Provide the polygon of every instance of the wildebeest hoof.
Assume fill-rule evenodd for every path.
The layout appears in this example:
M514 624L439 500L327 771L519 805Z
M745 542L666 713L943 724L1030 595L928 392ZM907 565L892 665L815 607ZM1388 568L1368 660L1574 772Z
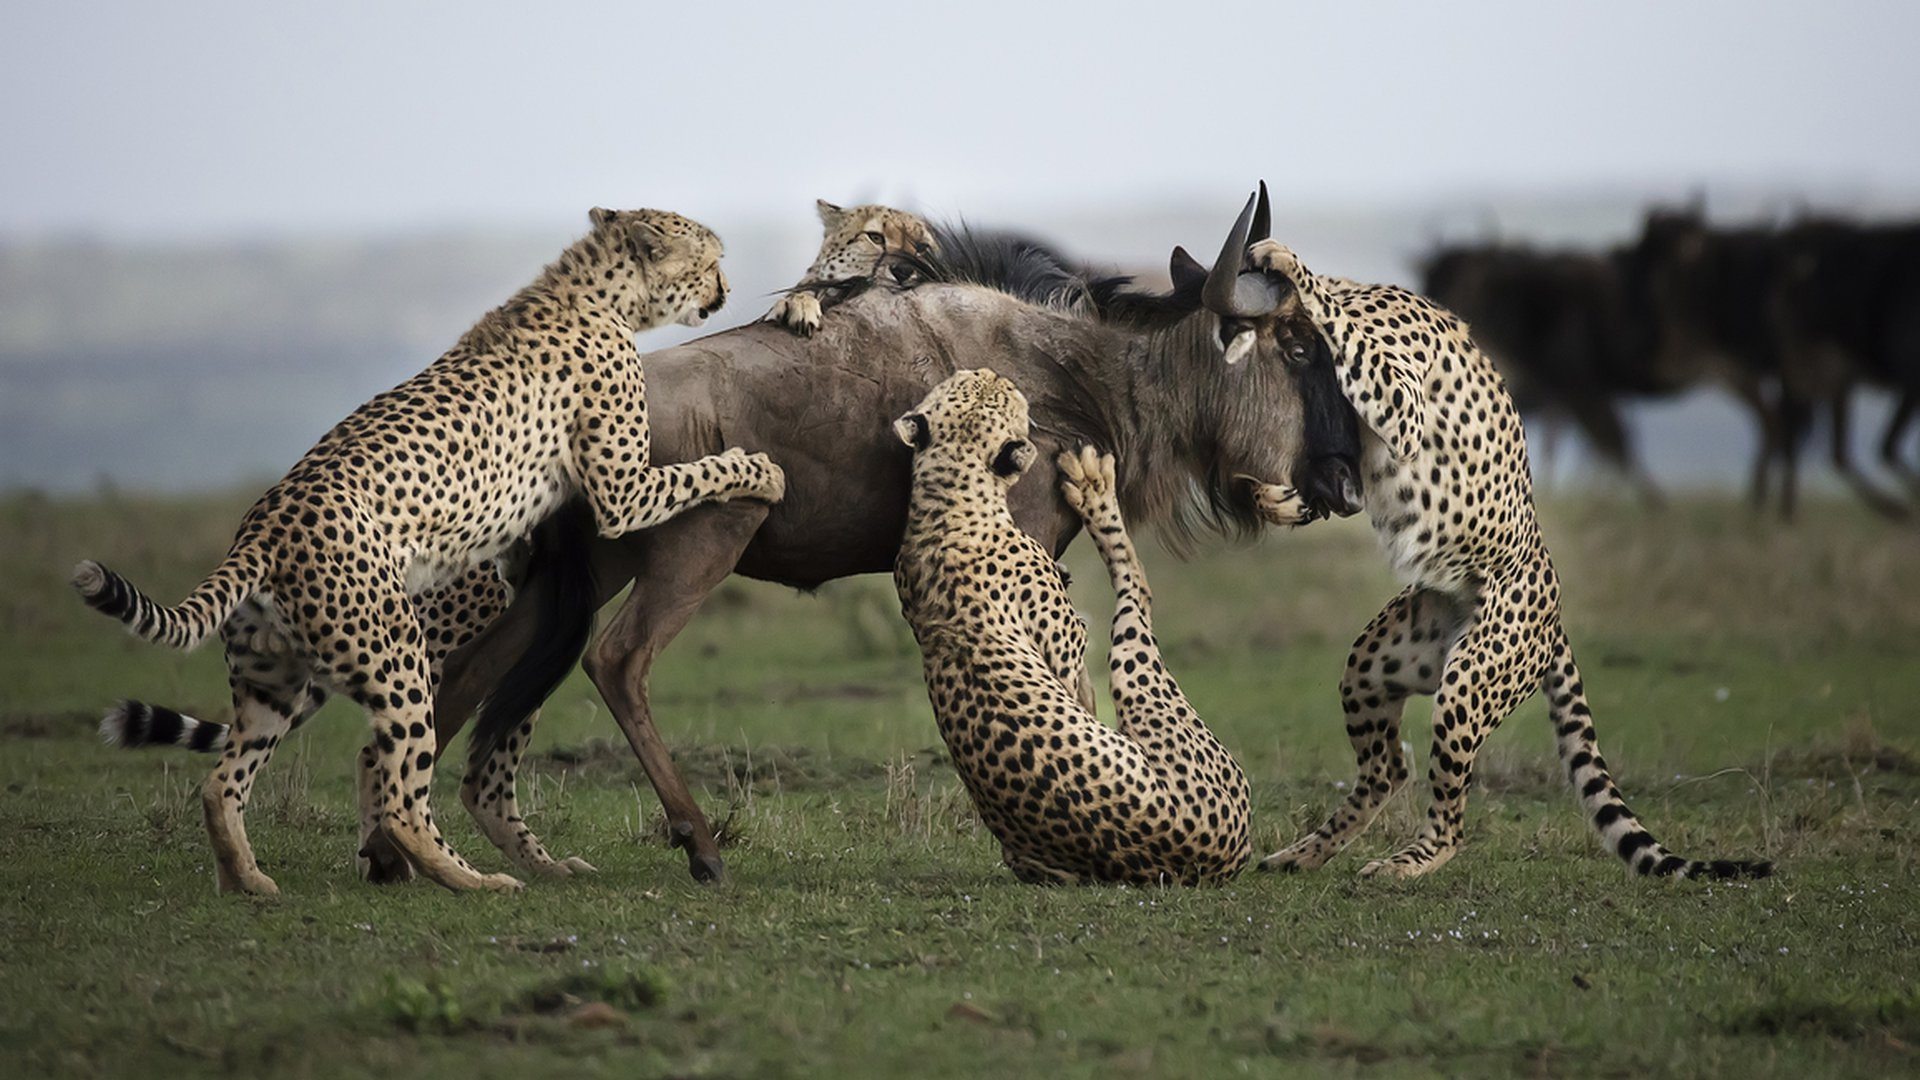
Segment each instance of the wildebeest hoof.
M411 863L392 846L384 843L371 842L358 852L358 868L360 877L368 883L377 885L398 884L410 881L415 877L415 870Z
M704 884L716 884L725 880L725 866L723 860L717 855L705 855L689 852L689 870L695 880Z

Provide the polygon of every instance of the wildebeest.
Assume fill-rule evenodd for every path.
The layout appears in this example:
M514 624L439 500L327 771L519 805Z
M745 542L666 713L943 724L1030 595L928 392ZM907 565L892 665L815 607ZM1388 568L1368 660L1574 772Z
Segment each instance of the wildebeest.
M1659 501L1658 490L1641 463L1620 410L1623 397L1667 395L1691 387L1701 375L1684 357L1668 357L1659 350L1654 321L1643 291L1618 252L1600 255L1489 245L1439 248L1421 264L1422 291L1469 320L1477 339L1497 361L1515 400L1524 413L1548 412L1570 418L1604 460L1632 481L1649 501Z
M449 660L435 704L443 748L484 699L472 760L481 762L500 740L524 750L536 705L569 669L594 611L631 581L633 590L584 663L663 801L673 842L686 847L695 878L717 878L723 867L712 833L655 729L647 696L650 667L715 586L732 572L807 589L840 577L891 569L905 520L910 458L887 425L956 369L987 366L1011 379L1028 396L1041 463L1011 497L1015 520L1054 553L1065 550L1079 522L1059 496L1053 461L1059 451L1088 443L1116 454L1122 504L1129 519L1186 533L1197 527L1257 528L1252 496L1239 477L1287 478L1325 512L1358 510L1358 424L1340 396L1328 357L1305 363L1274 346L1277 289L1263 275L1242 273L1245 247L1267 233L1264 196L1242 213L1211 272L1195 278L1193 261L1176 251L1175 279L1186 283L1165 297L1126 297L1107 286L1103 319L1026 302L1002 288L1030 280L1071 286L1075 271L1037 245L1024 254L1002 250L999 270L949 266L948 279L902 292L878 286L838 307L810 340L765 324L746 326L646 356L656 460L672 462L730 445L768 454L787 471L786 499L776 507L739 503L697 511L659 528L607 542L582 529L549 529L511 608L485 635ZM370 848L371 877L394 873L393 853ZM1246 355L1237 365L1222 364L1223 348ZM944 239L941 258L957 257Z
M1831 463L1869 504L1890 513L1901 512L1896 502L1862 477L1851 460L1850 409L1855 382L1883 386L1898 396L1895 411L1878 443L1882 463L1920 492L1920 470L1900 456L1901 440L1920 403L1920 225L1863 225L1832 218L1809 217L1781 234L1769 314L1788 361L1783 397L1783 429L1792 451L1804 439L1814 408L1824 396L1829 409Z
M1710 356L1762 394L1762 446L1755 462L1751 490L1755 505L1766 505L1777 477L1780 512L1791 518L1797 501L1798 461L1818 407L1829 409L1832 465L1871 508L1890 516L1903 516L1906 509L1860 474L1851 457L1849 420L1852 392L1863 379L1889 386L1906 396L1883 440L1883 452L1897 468L1899 435L1912 414L1912 388L1920 384L1920 317L1912 314L1920 292L1912 228L1864 227L1810 218L1784 231L1765 226L1714 228L1697 204L1684 209L1652 211L1632 255L1657 308L1664 351Z
M1886 386L1902 397L1880 445L1882 460L1920 489L1915 470L1899 455L1902 435L1920 405L1920 230L1807 219L1791 228L1711 226L1697 203L1649 211L1639 236L1627 244L1595 254L1491 245L1446 247L1434 252L1422 266L1425 291L1471 321L1476 338L1496 357L1522 410L1564 413L1575 421L1602 456L1652 493L1619 413L1622 399L1671 395L1711 381L1731 390L1753 416L1758 434L1750 498L1762 507L1777 490L1783 513L1790 517L1797 497L1797 463L1817 408L1829 410L1832 465L1872 508L1894 516L1904 509L1859 473L1849 453L1851 391L1863 381Z

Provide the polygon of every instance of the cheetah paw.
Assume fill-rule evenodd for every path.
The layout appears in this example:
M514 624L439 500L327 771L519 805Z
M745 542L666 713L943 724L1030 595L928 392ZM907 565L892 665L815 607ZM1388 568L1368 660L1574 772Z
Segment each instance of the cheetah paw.
M1407 880L1423 876L1436 870L1450 860L1456 848L1448 848L1435 855L1407 857L1407 852L1389 858L1370 861L1359 872L1361 877L1371 878L1375 877Z
M230 876L224 872L217 873L217 891L221 893L235 893L258 896L278 896L280 891L275 880L257 869L252 869Z
M1255 269L1280 275L1296 285L1306 276L1306 271L1295 254L1287 247L1274 240L1268 239L1256 242L1247 251L1248 264Z
M778 504L784 497L786 481L784 471L765 453L758 452L750 453L737 446L727 448L716 456L723 467L732 469L739 480L731 492L719 495L719 499L752 498Z
M1290 486L1266 483L1252 476L1241 474L1235 478L1250 485L1255 512L1263 519L1273 524L1289 528L1308 524L1318 517L1297 490Z
M785 296L768 312L767 320L780 323L796 335L809 338L819 329L822 319L822 308L818 297L811 293L795 292Z
M526 884L509 874L499 873L481 875L478 887L488 891L502 893L516 893L524 890Z
M1110 454L1103 454L1090 444L1075 451L1064 451L1055 460L1061 475L1061 492L1070 506L1084 517L1103 501L1112 497L1115 489L1114 457Z
M1298 843L1261 859L1257 866L1260 871L1289 873L1315 870L1324 865L1331 853L1305 844Z
M771 504L777 504L784 499L786 487L786 477L783 469L764 453L756 453L748 457L753 467L757 485L749 493L752 497L760 499Z
M548 859L542 862L527 864L525 868L530 872L550 879L559 880L578 875L598 874L597 868L580 857L567 857L559 860Z
M1412 867L1408 864L1394 862L1388 859L1378 859L1367 862L1359 872L1359 876L1365 878L1381 877L1405 879L1416 875Z

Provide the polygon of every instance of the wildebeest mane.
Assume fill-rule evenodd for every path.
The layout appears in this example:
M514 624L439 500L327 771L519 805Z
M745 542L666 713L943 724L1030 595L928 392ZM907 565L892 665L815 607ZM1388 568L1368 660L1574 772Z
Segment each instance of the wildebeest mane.
M1106 283L1127 279L1105 277L1070 259L1045 242L1017 232L979 228L963 222L934 224L935 251L925 255L904 257L926 281L975 284L1003 292L1030 303L1073 313L1097 314L1100 290L1113 288Z

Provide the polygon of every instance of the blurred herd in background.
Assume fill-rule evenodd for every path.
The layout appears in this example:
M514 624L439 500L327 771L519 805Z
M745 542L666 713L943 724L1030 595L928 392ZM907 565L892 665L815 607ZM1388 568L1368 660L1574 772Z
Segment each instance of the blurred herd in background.
M1633 403L1715 385L1731 393L1749 413L1756 436L1749 488L1751 502L1791 519L1797 505L1799 462L1821 418L1831 465L1852 491L1879 513L1904 518L1920 493L1920 464L1910 443L1920 405L1920 223L1857 220L1801 210L1787 220L1728 226L1709 223L1702 198L1684 205L1649 209L1637 238L1602 250L1569 250L1506 242L1443 243L1419 267L1424 291L1469 320L1480 343L1496 357L1523 412L1536 420L1534 457L1552 457L1562 427L1574 427L1599 457L1629 479L1651 503L1662 500L1622 413ZM1891 392L1897 403L1872 445L1898 487L1890 490L1867 475L1853 455L1851 414L1856 395L1871 388Z

